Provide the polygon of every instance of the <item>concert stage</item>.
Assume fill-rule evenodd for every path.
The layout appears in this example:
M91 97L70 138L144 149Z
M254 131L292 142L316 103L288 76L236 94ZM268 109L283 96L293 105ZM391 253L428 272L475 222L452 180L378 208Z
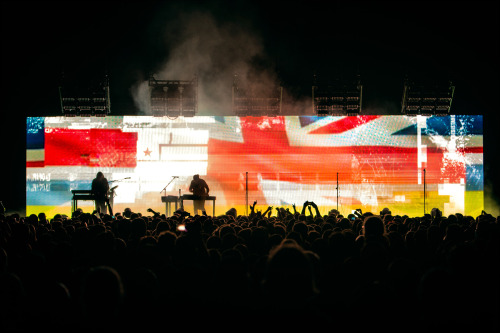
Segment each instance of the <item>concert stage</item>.
M247 214L247 205L257 201L257 209L265 210L269 206L291 208L294 203L299 211L304 201L315 201L323 215L335 208L345 215L358 208L377 213L387 206L394 214L419 216L435 207L439 208L445 215L458 212L476 217L483 210L483 119L481 115L413 116L394 116L364 115L360 116L280 116L272 117L200 116L175 118L139 116L73 117L27 117L27 162L26 177L27 214L44 212L49 216L58 213L71 214L72 190L88 190L97 171L102 171L108 180L118 180L114 199L114 212L122 212L126 207L145 214L148 208L166 214L166 206L161 197L189 194L188 188L193 175L198 173L209 185L216 216L234 207L239 214ZM79 206L85 211L93 211L92 202L82 202ZM192 202L184 202L186 211L193 211ZM206 202L207 213L212 213L212 202Z

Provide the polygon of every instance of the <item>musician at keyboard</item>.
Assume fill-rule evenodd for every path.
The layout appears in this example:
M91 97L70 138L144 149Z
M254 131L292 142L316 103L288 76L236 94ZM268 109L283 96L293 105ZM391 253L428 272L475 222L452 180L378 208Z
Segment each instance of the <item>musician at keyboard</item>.
M193 178L189 187L189 191L193 193L194 196L199 196L199 200L198 198L193 201L194 210L194 214L197 215L200 210L204 216L206 215L205 206L205 202L206 198L209 194L210 189L206 181L201 178L196 173Z
M109 186L108 180L105 178L103 173L99 171L97 174L95 179L93 179L91 187L93 196L94 195L95 198L96 210L100 213L107 214L106 204L109 202L108 196Z

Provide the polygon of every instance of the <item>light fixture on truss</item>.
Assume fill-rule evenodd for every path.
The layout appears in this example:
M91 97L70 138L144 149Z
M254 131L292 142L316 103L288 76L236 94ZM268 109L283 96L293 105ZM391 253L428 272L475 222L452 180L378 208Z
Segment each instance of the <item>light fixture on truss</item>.
M409 79L405 79L403 92L401 113L409 116L422 115L427 116L436 115L438 116L449 115L454 95L455 86L450 81L446 84L417 84Z
M97 84L91 85L82 90L77 87L69 85L59 85L59 95L62 114L67 117L81 116L82 117L102 117L109 115L111 106L110 100L109 81L107 74L104 79Z
M151 75L149 80L150 102L150 106L153 116L160 117L166 116L171 118L175 118L179 116L192 117L196 115L198 108L198 98L197 85L198 87L197 76L192 80L160 80L156 79Z
M245 116L273 116L280 115L282 111L282 103L283 89L281 86L275 85L270 86L262 83L263 82L242 82L238 74L234 74L233 78L232 95L232 110L235 115L244 117Z
M312 89L312 105L314 113L319 116L326 116L330 115L339 116L357 116L361 113L362 99L362 85L359 76L354 80L344 82L338 79L331 81L320 81L315 74Z

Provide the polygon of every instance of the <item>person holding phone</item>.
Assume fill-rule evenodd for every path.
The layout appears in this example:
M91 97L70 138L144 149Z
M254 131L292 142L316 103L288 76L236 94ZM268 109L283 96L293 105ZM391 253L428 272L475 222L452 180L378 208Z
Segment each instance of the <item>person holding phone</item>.
M305 201L303 205L303 208L301 214L304 215L305 215L306 211L306 208L309 208L310 214L311 216L315 216L314 215L310 207L312 207L315 209L316 213L316 217L321 217L321 215L319 211L318 207L314 202L310 201Z

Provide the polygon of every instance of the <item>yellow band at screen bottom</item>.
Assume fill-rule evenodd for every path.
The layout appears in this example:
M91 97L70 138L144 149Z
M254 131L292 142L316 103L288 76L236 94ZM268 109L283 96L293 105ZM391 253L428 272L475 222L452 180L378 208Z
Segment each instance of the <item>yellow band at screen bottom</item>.
M346 216L356 209L362 209L363 212L371 212L377 215L384 208L389 208L393 215L407 215L411 217L420 216L424 215L424 200L422 192L409 192L405 193L395 193L400 201L384 202L383 198L379 198L377 205L343 204L339 202L338 210L345 216ZM463 202L450 202L450 197L446 195L439 195L437 191L427 192L425 203L425 213L430 213L432 208L436 207L442 211L444 216L457 213L468 215L475 217L481 214L482 207L484 207L484 191L466 191ZM26 211L27 215L34 214L45 213L48 218L52 218L57 214L64 214L71 217L71 203L66 205L58 206L27 206ZM146 206L132 206L122 203L113 205L113 211L122 213L126 208L130 208L134 212L138 212L144 215L153 215L147 211L148 207L161 214L166 214L166 207L164 203L159 202L158 204ZM224 214L231 208L235 208L238 215L246 215L247 211L245 205L230 206L216 203L215 212L216 216ZM88 201L80 203L79 207L85 212L93 213L94 207L92 202ZM319 206L320 213L325 216L331 209L337 209L337 205ZM185 210L193 214L193 203L189 201L184 203ZM204 204L208 215L212 215L212 202L208 201ZM264 212L268 206L258 202L255 209ZM297 211L301 212L303 203L296 203L296 207ZM282 207L293 212L293 205L283 205ZM277 206L273 206L272 216L277 216L276 210ZM249 204L253 204L253 200L249 200ZM306 215L309 215L309 210L306 210ZM172 210L174 210L174 205L172 204Z

